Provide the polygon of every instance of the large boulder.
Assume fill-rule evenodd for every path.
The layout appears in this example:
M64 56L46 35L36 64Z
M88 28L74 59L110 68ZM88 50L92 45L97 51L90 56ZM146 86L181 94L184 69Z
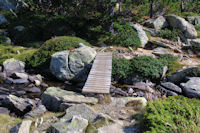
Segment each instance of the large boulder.
M32 100L28 99L24 99L10 94L10 95L5 98L2 102L3 106L7 107L8 109L12 111L17 115L21 116L30 111L35 105L35 104Z
M184 34L186 38L193 38L197 37L197 32L194 26L187 21L185 19L178 16L171 14L173 15L170 15L166 16L166 18L170 26L177 29L181 30Z
M98 101L98 99L91 97L86 97L78 93L70 91L63 90L59 88L53 87L48 87L45 92L41 95L43 105L45 105L48 110L54 111L58 111L63 110L72 105L77 104L85 103L90 104L96 104Z
M149 40L147 35L146 32L145 32L140 24L134 24L130 23L130 27L131 26L137 31L138 35L138 36L140 39L140 41L142 45L142 47L146 47L145 46L148 42Z
M25 63L21 61L17 60L13 58L9 59L8 59L3 62L4 72L5 72L7 76L11 76L12 74L16 72L22 73L26 72L25 71L24 67L25 69Z
M182 93L182 89L178 86L170 82L163 82L165 83L161 83L161 86L168 90L178 93Z
M72 116L78 115L85 119L86 119L91 123L95 122L99 116L99 114L93 109L89 106L85 104L79 104L68 108L67 110L66 108L66 115L61 118L62 121L66 121L71 119L74 117Z
M171 75L167 76L168 81L173 83L178 84L186 80L187 80L188 75L190 77L196 76L200 76L200 68L198 67L193 66L195 67L190 67L184 68L180 70L179 70Z
M24 7L26 7L27 6L24 1L25 0L0 0L0 9L3 10L11 10L9 9L14 10Z
M8 22L6 18L1 14L0 15L0 25L3 24L7 23Z
M79 116L73 116L73 118L69 121L62 122L58 122L52 125L50 129L51 130L50 133L85 133L85 131L88 125L88 120L83 118Z
M145 26L146 25L151 28L153 28L157 30L159 30L167 27L168 26L168 22L166 20L163 16L159 16L159 17L155 19L151 19L145 22Z
M84 46L84 45L70 52L68 51L61 51L56 53L52 55L50 66L51 73L57 77L60 80L66 81L67 80L77 82L82 82L86 81L87 77L87 76L92 65L92 63L96 55L96 51L93 49L87 46Z
M193 98L200 98L200 77L193 77L189 79L190 80L185 83L181 83L181 86L185 95L188 97Z

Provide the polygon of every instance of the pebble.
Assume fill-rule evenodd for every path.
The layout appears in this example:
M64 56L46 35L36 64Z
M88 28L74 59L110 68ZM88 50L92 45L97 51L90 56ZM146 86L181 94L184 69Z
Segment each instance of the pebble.
M129 94L133 94L134 92L133 88L128 88L128 92Z
M42 83L38 80L34 80L35 86L39 87L41 84Z

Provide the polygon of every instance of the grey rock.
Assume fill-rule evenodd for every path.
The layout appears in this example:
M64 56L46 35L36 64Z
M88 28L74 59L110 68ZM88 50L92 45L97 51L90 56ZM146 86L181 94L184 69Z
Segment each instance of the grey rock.
M163 87L159 85L155 87L160 91L162 95L171 96L178 96L178 94L172 91L168 90Z
M33 87L29 89L26 91L33 93L40 93L41 92L40 88L36 87Z
M10 112L7 108L1 107L0 108L0 114L9 114Z
M33 110L27 113L24 117L25 118L35 118L43 114L47 111L44 105L40 105Z
M151 28L146 28L143 30L151 35L151 36L156 37L159 33L159 31Z
M188 79L190 80L185 83L181 83L181 86L185 95L188 97L193 98L200 98L200 77L192 77Z
M22 115L28 112L32 109L34 103L32 103L32 101L28 99L24 99L19 97L17 97L13 95L10 95L6 97L2 102L3 106L7 107L9 110L13 110L17 115Z
M63 90L59 88L53 87L49 87L49 89L48 87L44 93L43 93L41 97L43 105L45 105L48 110L55 111L59 111L60 109L61 103L69 103L74 104L72 103L77 104L83 103L92 104L96 104L98 101L98 99L91 97L86 97L78 93L77 93L70 91Z
M13 83L16 84L23 84L28 83L30 82L26 79L17 79L13 80Z
M14 10L22 8L27 7L27 4L25 4L24 0L0 0L0 9L5 10Z
M51 58L50 68L51 72L55 77L56 75L56 78L64 81L67 80L71 80L74 76L74 75L70 70L68 62L69 51L61 51L59 52L58 52L52 55Z
M171 14L173 15L170 15L166 16L166 18L170 26L174 28L180 29L184 34L186 38L193 38L197 37L197 32L194 26L187 21L185 19L178 16Z
M13 58L9 59L8 59L3 62L4 72L5 72L7 76L11 76L12 74L16 72L23 73L25 72L24 67L25 69L25 63L21 61L17 60Z
M168 90L178 93L182 93L182 89L178 86L170 82L164 82L166 83L161 83L161 87L162 86Z
M135 102L139 102L142 106L142 108L146 108L145 107L147 103L147 100L143 97L130 97L116 98L112 97L111 100L111 101L110 105L118 107L124 107L129 103L133 102L133 103Z
M73 80L80 82L82 82L86 81L87 77L88 74L90 69L92 66L93 60L95 59L96 55L97 54L95 50L87 46L83 46L74 50L69 53L69 66L71 71L75 76L74 75Z
M4 80L4 82L8 84L12 84L14 80L12 78L6 77Z
M25 30L25 27L20 25L13 28L15 29L15 30L19 32L21 32Z
M157 55L161 55L170 54L168 50L164 48L160 47L153 49L153 54Z
M22 121L22 122L18 124L10 130L10 133L29 133L30 131L30 129L32 122L31 120L26 120Z
M0 15L0 25L3 24L7 23L8 22L6 18L1 14Z
M167 27L168 26L168 22L166 20L163 16L159 16L159 17L155 19L151 19L145 22L145 25L149 26L151 28L156 28L154 29L159 30Z
M140 90L149 92L153 93L153 90L151 86L150 87L150 83L141 82L138 82L134 83L134 85L132 87Z
M187 67L189 68L184 68L180 70L179 70L171 75L167 76L167 80L170 82L177 84L178 84L184 81L186 77L194 74L198 76L200 76L199 69L200 71L200 68L198 67Z
M58 78L59 80L63 80L64 81L69 80L77 82L82 82L86 81L87 77L87 76L92 65L92 63L96 55L96 51L93 49L87 46L82 45L82 46L70 52L68 51L61 51L56 53L52 55L51 60L50 69L52 74Z
M200 26L200 16L188 16L187 18L188 22L196 26Z
M88 120L83 118L79 116L72 116L74 117L70 120L72 121L58 122L56 123L51 126L51 133L56 133L54 132L59 133L85 133L85 131L88 125Z
M142 47L146 47L145 46L148 42L149 41L148 37L140 24L130 24L130 26L131 26L137 31L138 35L138 36L140 39L142 46Z
M128 92L129 94L133 94L134 92L133 88L128 88Z
M29 75L29 76L28 78L30 82L35 83L36 79L37 80L41 82L44 81L42 79L43 77L39 74L35 75Z
M11 77L17 79L28 79L28 75L29 74L16 72L12 74Z
M80 104L72 106L67 109L66 110L66 115L62 117L62 121L66 121L71 119L74 117L72 116L78 115L85 119L86 119L90 122L95 122L95 121L99 115L97 115L99 114L92 109L92 108L85 104Z

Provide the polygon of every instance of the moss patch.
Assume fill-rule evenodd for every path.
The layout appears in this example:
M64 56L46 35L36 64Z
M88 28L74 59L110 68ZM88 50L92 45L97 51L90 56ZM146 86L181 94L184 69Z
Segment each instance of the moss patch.
M2 64L4 60L5 61L7 59L14 58L25 62L27 58L33 54L36 50L34 49L28 49L23 47L15 46L0 44L0 64Z
M148 103L146 111L144 115L144 123L143 123L146 130L146 132L144 133L161 132L169 133L176 132L182 133L187 132L196 132L194 133L200 132L200 101L197 99L191 99L181 96L179 97L170 97L165 99L161 99L153 102L154 103Z
M45 68L49 67L51 56L53 54L58 51L67 50L73 49L79 45L79 43L84 43L82 44L90 46L90 44L84 40L80 38L76 37L65 36L61 36L61 37L52 38L52 39L46 41L32 56L28 59L27 63L30 67L37 68L41 67Z

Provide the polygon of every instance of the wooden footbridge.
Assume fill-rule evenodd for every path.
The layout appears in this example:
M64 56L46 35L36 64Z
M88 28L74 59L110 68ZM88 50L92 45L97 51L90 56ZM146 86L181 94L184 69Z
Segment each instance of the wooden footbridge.
M87 80L84 87L83 88L82 92L85 93L110 93L111 78L112 70L112 53L108 53L108 52L106 53L98 53L94 61L93 65L91 69Z

